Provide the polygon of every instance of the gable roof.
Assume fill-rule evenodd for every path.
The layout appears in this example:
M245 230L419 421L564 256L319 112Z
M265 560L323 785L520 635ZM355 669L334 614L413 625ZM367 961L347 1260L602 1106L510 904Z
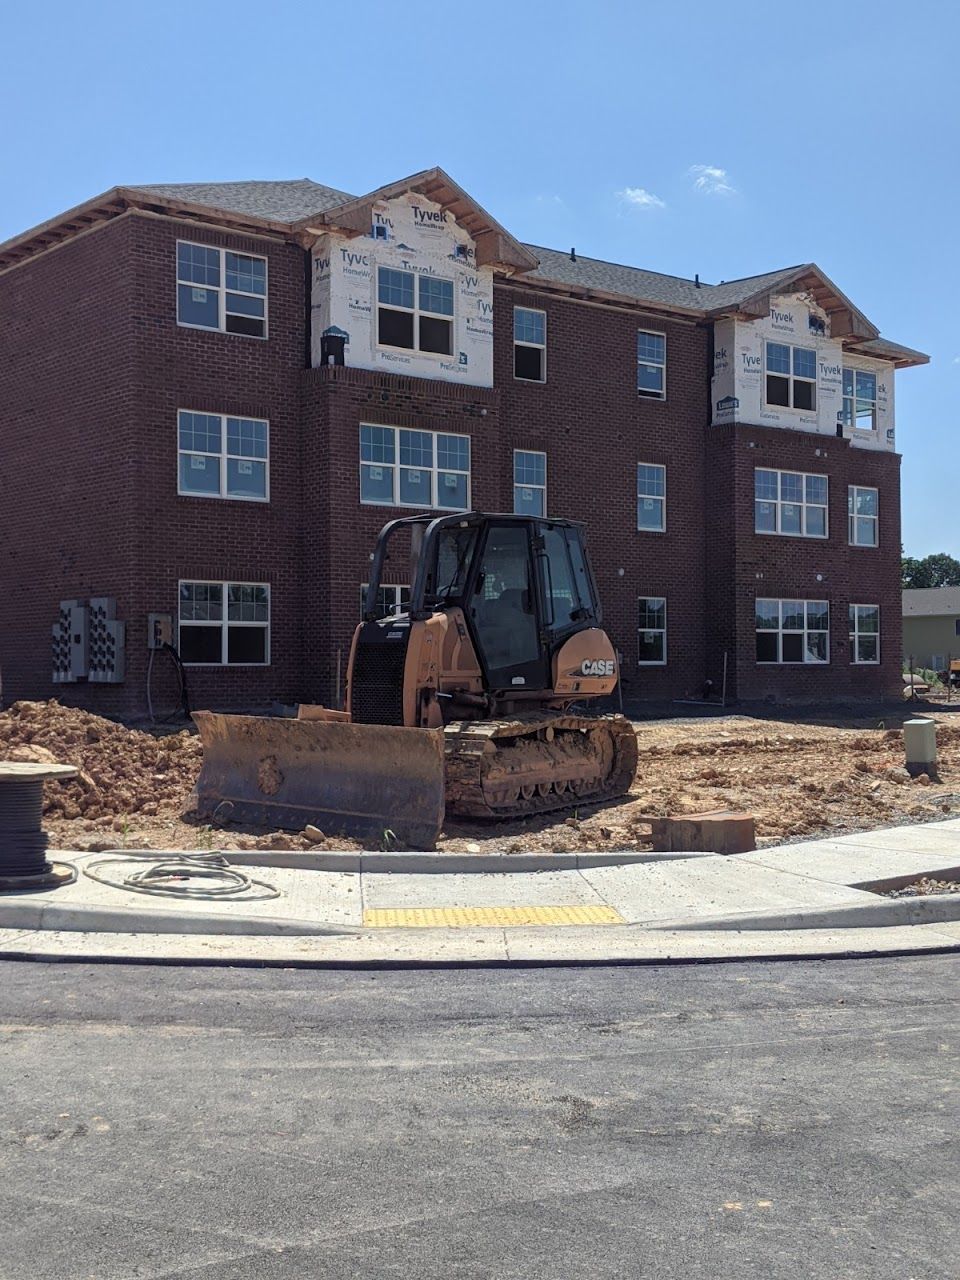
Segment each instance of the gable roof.
M960 618L960 586L922 589L907 589L903 591L903 617L955 616Z
M321 231L332 227L353 234L368 234L372 220L371 211L376 203L393 199L405 194L416 193L436 204L466 230L476 245L477 263L481 266L500 266L512 271L528 272L537 266L537 258L485 210L441 168L436 167L413 174L361 196L349 198L338 206L305 217L296 224L294 229L302 231Z

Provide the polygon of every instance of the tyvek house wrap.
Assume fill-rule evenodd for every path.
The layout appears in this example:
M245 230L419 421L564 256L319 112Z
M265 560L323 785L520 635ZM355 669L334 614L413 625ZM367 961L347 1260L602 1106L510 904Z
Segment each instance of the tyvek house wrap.
M313 256L311 346L313 366L321 365L322 336L328 332L345 338L344 363L351 367L394 372L485 387L493 386L493 271L487 267L477 268L474 240L440 206L413 193L374 205L370 235L352 237L330 234L318 240ZM453 350L449 357L378 346L376 325L377 268L382 266L454 281Z
M845 430L843 434L862 447L893 451L895 444L893 389L893 365L844 352L841 342L830 337L829 317L802 293L773 298L768 316L755 321L721 320L714 327L714 365L712 381L712 424L735 422L836 435L843 402L842 368L870 371L877 375L877 431ZM766 404L765 390L765 342L775 342L812 349L816 352L817 384L815 411L807 411Z

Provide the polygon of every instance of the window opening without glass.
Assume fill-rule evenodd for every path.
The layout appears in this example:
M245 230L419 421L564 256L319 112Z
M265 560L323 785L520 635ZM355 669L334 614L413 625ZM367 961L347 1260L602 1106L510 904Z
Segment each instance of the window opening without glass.
M877 377L875 373L844 367L842 372L843 396L841 417L844 428L865 431L877 431Z

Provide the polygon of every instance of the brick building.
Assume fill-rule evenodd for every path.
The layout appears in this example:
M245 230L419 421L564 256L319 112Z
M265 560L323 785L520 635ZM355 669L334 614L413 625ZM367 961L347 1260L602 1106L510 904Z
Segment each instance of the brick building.
M249 707L334 697L376 534L387 519L418 508L542 511L585 520L608 629L622 654L626 692L649 700L699 695L708 679L740 699L874 698L900 693L899 478L893 419L894 370L925 362L926 356L887 341L819 269L809 264L715 286L521 244L437 168L357 198L308 181L117 188L0 246L0 656L5 698L56 696L110 714L142 714L149 668L154 702L168 708L176 688L173 662L148 646L151 614L169 619L196 706ZM403 601L404 574L397 573L383 607Z

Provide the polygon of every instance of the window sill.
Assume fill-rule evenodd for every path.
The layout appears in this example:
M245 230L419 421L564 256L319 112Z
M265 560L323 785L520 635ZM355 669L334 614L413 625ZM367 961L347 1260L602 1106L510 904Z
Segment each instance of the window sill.
M668 665L667 660L660 662L645 662L638 660L636 664L638 668L649 668L653 667L658 668L664 668Z
M852 542L848 542L848 546L852 549L868 551L875 551L879 550L879 543L871 544L863 544Z
M358 505L386 509L429 512L437 512L441 514L450 514L454 515L468 513L472 508L468 506L461 508L449 508L417 504L407 504L396 502L384 503L361 499Z
M417 348L395 347L379 343L375 345L375 351L395 355L414 356L441 361L450 361L456 358L452 352L448 354L426 351Z
M178 319L176 323L178 327L198 332L203 332L213 334L218 334L232 338L239 338L258 341L269 341L269 332L262 335L237 333L218 327L189 324Z
M756 536L765 537L780 537L821 542L825 542L829 541L829 532L822 535L814 534L792 533L779 531L759 530L755 529L754 531Z
M775 666L780 667L787 666L795 668L810 667L821 668L828 667L832 664L828 661L824 662L806 662L802 661L788 662L764 662L756 661L754 665L758 666L771 667Z
M667 403L667 396L655 396L645 395L638 391L637 396L638 401L642 401L646 403L655 404L663 404Z
M178 489L177 496L194 499L203 499L222 502L252 503L258 505L269 505L270 501L269 495L263 498L216 494L196 493L186 492Z
M644 534L665 535L666 531L665 527L658 529L638 528L635 530L639 533Z

